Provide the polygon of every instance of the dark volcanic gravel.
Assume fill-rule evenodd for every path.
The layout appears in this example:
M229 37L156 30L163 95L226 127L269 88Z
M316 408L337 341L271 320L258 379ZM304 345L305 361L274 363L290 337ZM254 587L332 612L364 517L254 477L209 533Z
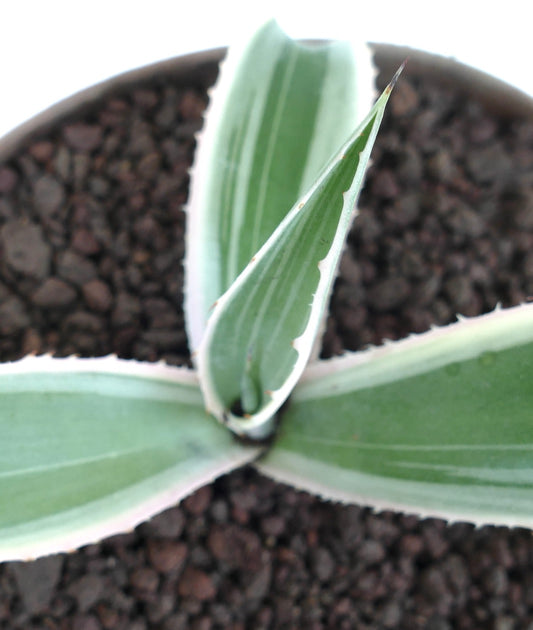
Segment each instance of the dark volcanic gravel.
M129 534L117 536L72 554L0 565L0 630L268 629L449 629L533 630L533 548L530 531L454 524L324 502L244 469L221 479ZM114 352L126 358L189 364L182 309L183 205L187 198L189 168L206 98L204 88L163 79L107 98L36 138L0 167L0 359L9 361L30 352L90 356ZM361 199L361 214L352 232L333 296L323 355L330 355L453 321L456 312L471 315L492 309L499 301L508 306L533 295L533 123L493 119L478 103L406 72L396 88L374 154L374 164Z

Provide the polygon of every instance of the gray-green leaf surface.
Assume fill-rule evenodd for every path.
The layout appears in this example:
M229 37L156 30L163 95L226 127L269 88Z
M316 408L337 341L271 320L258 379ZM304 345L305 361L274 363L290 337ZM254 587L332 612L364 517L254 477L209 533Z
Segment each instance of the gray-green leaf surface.
M109 359L84 361L79 359L62 360L45 357L0 366L0 431L3 447L0 453L0 560L26 558L70 549L131 528L219 475L253 459L258 451L236 443L228 431L205 413L196 379L189 371Z
M331 497L377 506L482 523L533 526L533 305L526 305L462 322L396 343L315 365L309 369L296 389L283 418L277 442L260 465L261 469L274 477Z

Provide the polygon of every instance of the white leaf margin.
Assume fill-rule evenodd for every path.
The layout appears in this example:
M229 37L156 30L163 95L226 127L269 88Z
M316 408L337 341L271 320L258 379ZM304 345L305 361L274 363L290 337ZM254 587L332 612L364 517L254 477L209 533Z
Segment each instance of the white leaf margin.
M533 302L503 309L499 307L488 313L474 317L459 316L456 322L440 327L435 326L431 330L396 341L386 341L384 345L371 347L365 350L315 362L307 367L293 393L294 400L305 400L323 398L392 382L402 378L412 377L453 363L475 358L486 352L495 352L533 341Z
M197 146L194 163L190 171L191 185L186 210L187 219L185 236L186 248L183 264L184 272L184 305L186 330L194 362L207 326L206 315L214 305L213 300L209 300L202 289L216 276L219 264L213 254L216 250L204 237L203 218L195 208L204 208L210 194L205 185L205 174L217 168L214 148L218 140L218 130L227 108L227 100L233 86L234 77L238 74L245 61L245 56L253 46L254 38L244 40L230 47L225 58L221 61L219 75L216 83L209 91L209 103L204 116L206 121L203 128L197 135ZM356 115L354 128L372 107L377 95L375 84L377 69L373 62L373 52L369 45L356 39L349 42L354 60L358 65L355 75L354 108ZM331 104L322 100L319 105L317 125ZM308 177L307 173L317 167L314 163L308 161L302 182ZM255 105L256 109L261 106L261 99ZM323 92L329 90L326 82ZM200 259L203 264L195 265ZM198 266L203 270L200 274Z
M272 433L274 425L274 415L290 394L299 380L310 358L323 321L323 316L349 228L357 212L356 204L387 101L402 70L402 65L372 109L361 122L356 130L328 165L308 192L299 199L232 285L216 302L197 354L198 373L207 410L238 435L243 435L253 439L264 439ZM349 148L371 122L370 135L361 154L350 187L342 193L343 204L338 225L328 253L318 264L320 278L311 306L309 318L301 335L293 340L292 344L298 355L291 373L279 389L269 392L270 401L257 413L245 418L233 414L226 409L218 396L210 371L210 343L224 308L240 290L257 265L275 245L290 224L297 220L299 214L305 211L306 204L320 187L334 167L343 160Z
M195 491L225 474L254 461L262 451L261 447L246 446L235 442L234 447L220 455L207 470L185 470L177 483L174 469L166 470L136 485L133 493L115 493L116 517L94 518L103 499L39 520L43 538L36 536L33 524L23 524L17 527L7 540L0 540L0 562L19 560L31 561L38 557L77 549L82 546L97 542L114 534L132 531L135 527L176 504ZM128 376L149 380L153 387L134 391L128 385L122 390L115 382L109 391L115 396L163 400L175 397L175 388L165 386L184 385L182 402L204 407L196 373L187 368L170 366L162 362L152 363L120 359L113 355L94 358L81 358L74 356L59 358L48 355L29 355L20 360L0 364L0 396L3 392L46 391L106 394L105 384L89 379L83 388L72 386L67 377L72 374ZM18 378L27 375L42 375L44 379L37 384ZM145 499L137 502L134 495L143 495ZM155 486L160 489L155 492L144 490ZM214 419L206 416L205 421L216 423Z

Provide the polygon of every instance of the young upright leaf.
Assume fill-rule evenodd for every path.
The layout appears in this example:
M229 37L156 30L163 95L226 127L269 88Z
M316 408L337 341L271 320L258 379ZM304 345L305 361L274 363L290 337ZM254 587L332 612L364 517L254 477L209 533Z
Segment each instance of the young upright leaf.
M209 411L228 424L236 432L255 437L263 437L271 431L271 419L294 387L307 362L325 310L337 265L351 221L363 177L391 88L389 86L369 114L326 168L313 186L294 206L230 288L218 301L209 322L198 356L200 382Z
M533 527L533 304L488 314L380 347L309 366L294 392L289 407L283 417L278 441L259 466L262 471L278 479L332 498L450 519Z
M0 365L0 560L24 559L70 549L130 529L216 477L254 459L258 451L238 444L227 431L205 413L196 377L189 371L156 364L138 364L112 358L84 360L83 359L26 358L20 362Z
M220 79L213 93L205 128L200 137L193 171L187 223L185 314L190 344L193 351L198 349L212 304L224 293L277 226L297 199L311 186L323 167L373 105L373 72L368 48L343 42L317 45L303 45L288 38L274 22L269 22L242 48L232 47L222 66Z

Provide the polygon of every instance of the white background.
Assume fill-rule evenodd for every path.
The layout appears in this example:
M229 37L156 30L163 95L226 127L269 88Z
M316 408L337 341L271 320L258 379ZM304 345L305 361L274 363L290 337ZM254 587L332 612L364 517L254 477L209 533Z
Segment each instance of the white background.
M247 34L264 18L275 17L293 37L358 38L367 41L398 43L454 57L504 79L533 95L532 43L530 11L527 2L510 0L500 4L465 0L459 1L371 0L364 3L357 0L247 0L187 0L94 0L87 2L76 0L0 0L0 56L1 64L0 137L20 123L57 101L79 90L123 71L180 54L229 44ZM257 6L268 5L261 13Z

